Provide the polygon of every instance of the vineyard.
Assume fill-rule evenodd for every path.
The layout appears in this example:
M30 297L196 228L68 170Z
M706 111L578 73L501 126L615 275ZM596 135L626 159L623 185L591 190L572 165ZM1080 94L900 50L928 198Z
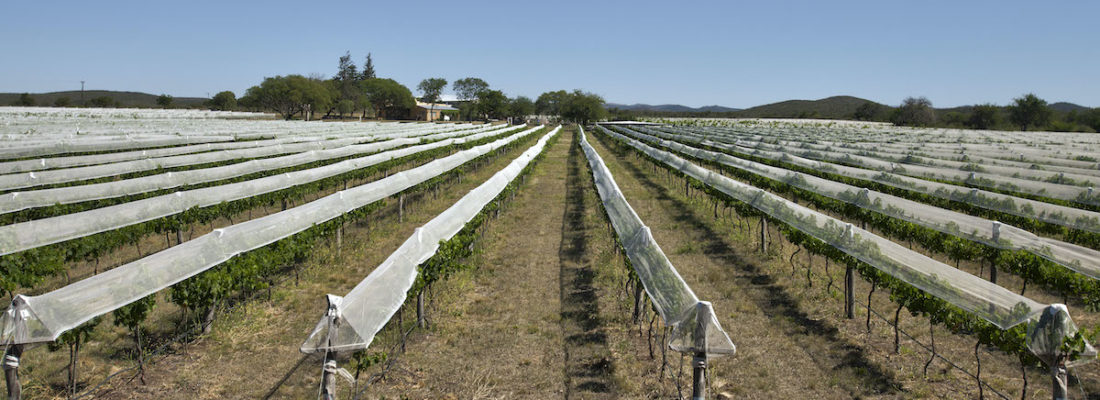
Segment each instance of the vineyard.
M0 108L0 289L9 305L0 319L8 398L773 398L1091 398L1100 394L1093 342L1100 313L1100 137L1088 134L919 129L842 121L683 119L579 125L281 121L253 113L158 110Z

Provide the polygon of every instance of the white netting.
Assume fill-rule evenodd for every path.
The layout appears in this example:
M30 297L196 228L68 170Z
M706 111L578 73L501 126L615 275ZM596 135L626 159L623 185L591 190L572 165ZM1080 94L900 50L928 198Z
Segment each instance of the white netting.
M151 171L160 168L172 168L185 166L274 156L278 155L339 148L361 143L389 139L412 137L449 128L445 125L434 125L435 129L429 130L420 129L378 134L368 134L357 137L283 144L261 147L198 153L87 166L4 175L0 175L0 190L9 190L44 185L66 183L144 171Z
M682 352L704 352L710 355L734 354L735 346L721 327L708 303L701 302L668 259L653 238L650 230L642 221L626 200L600 156L589 144L582 129L580 133L580 145L588 160L595 184L605 210L624 248L625 252L652 302L667 326L673 327L672 337L668 340L670 348Z
M216 167L159 174L93 184L7 193L0 195L0 214L36 207L43 207L59 204L68 204L137 194L228 179L255 173L302 165L315 162L348 157L360 154L367 154L422 142L484 132L490 130L499 133L508 128L488 125L475 129L465 129L423 136L403 137L364 144L355 144L320 150L313 150L277 157L258 159Z
M327 129L304 130L298 135L274 139L256 140L214 143L141 150L72 156L62 156L34 159L0 162L0 174L6 174L111 163L165 157L213 151L263 147L275 145L353 137L362 137L406 131L422 130L423 128L416 125L406 124L388 123L383 125L379 124L363 124L354 126L361 129L342 131L335 131ZM454 125L452 129L462 129L469 125ZM445 125L436 129L446 129Z
M729 166L883 214L956 236L1004 249L1024 250L1062 265L1095 279L1100 279L1100 251L1036 235L1013 226L936 207L898 197L797 172L766 165L720 153L695 148L635 131L627 128L620 128L630 136L646 140L680 153ZM661 136L674 138L678 135L657 134Z
M1026 174L1052 180L1050 182L1020 178L1024 173L1015 168L1005 176L982 171L983 166L975 164L969 167L975 171L966 171L958 169L896 162L868 156L840 151L835 146L819 146L803 142L788 142L756 135L746 136L711 131L711 138L721 142L732 143L742 147L770 151L779 151L784 153L816 160L836 162L851 165L856 165L879 171L927 179L934 179L965 183L969 185L1022 193L1085 204L1100 205L1100 192L1095 192L1089 185L1098 179L1093 176L1060 172L1051 174L1047 174L1031 171ZM1074 182L1074 185L1057 182ZM864 149L862 153L873 153ZM1005 172L1002 168L995 171Z
M234 183L172 193L76 213L0 226L0 255L8 254L94 234L180 213L195 207L204 207L281 190L375 165L383 162L428 150L473 141L501 134L497 131L488 131L466 137L442 140L422 145L412 146L342 161L314 168Z
M219 229L195 239L47 293L35 296L18 295L0 318L0 343L14 344L53 341L62 333L98 316L162 290L223 262L238 254L262 247L354 210L396 194L541 129L538 127L486 144L467 149L412 169L399 172L386 178L336 193L291 209Z
M650 157L739 201L743 202L784 223L832 246L851 256L931 295L958 307L1005 330L1029 319L1041 312L1046 306L990 282L947 265L847 223L793 203L775 195L708 170L665 151L659 150L617 133L605 131L609 135L645 153Z
M329 295L339 301L333 305L336 314L323 317L299 349L303 352L336 351L356 350L368 347L378 331L382 329L404 302L417 276L417 266L431 258L437 250L441 241L447 241L456 234L490 202L500 194L544 148L548 140L558 133L559 127L545 135L534 145L484 183L471 191L442 213L415 230L410 237L344 297Z
M680 135L686 140L738 154L743 154L787 163L815 170L900 188L936 197L973 205L979 207L1091 232L1100 232L1100 213L1073 207L1064 206L961 186L926 180L887 172L883 172L808 159L782 152L749 148L727 143L716 142L699 136ZM652 134L659 134L660 132L642 127L634 127L638 130Z

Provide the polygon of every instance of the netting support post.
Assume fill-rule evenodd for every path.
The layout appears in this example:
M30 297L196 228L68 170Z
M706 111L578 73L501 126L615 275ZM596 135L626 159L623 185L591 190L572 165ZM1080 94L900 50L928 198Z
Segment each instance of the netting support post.
M15 400L21 399L21 383L19 378L18 369L23 350L23 344L12 344L7 347L2 365L7 386L8 399Z
M763 216L761 216L760 221L760 249L762 253L767 253L767 219Z
M1052 366L1051 365L1052 391L1052 398L1055 400L1064 400L1068 399L1068 379L1067 370L1064 363L1061 362Z
M851 265L847 265L845 272L845 313L847 319L854 319L854 269Z
M399 197L399 223L403 223L404 207L405 198L405 194L402 193Z
M420 328L426 328L426 320L424 306L424 289L421 289L417 295L417 326Z
M692 400L702 400L706 398L706 352L695 352L692 360L693 374L693 389Z
M996 263L999 258L1000 257L995 257L990 260L990 282L995 284L997 281L997 267ZM998 221L992 221L992 239L995 244L999 241L1001 223ZM999 250L994 250L997 254L999 256Z

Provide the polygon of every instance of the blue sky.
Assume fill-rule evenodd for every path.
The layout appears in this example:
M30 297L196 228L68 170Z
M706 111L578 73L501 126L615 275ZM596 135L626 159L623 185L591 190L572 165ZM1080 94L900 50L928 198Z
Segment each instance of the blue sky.
M925 95L938 107L988 102L1003 104L1028 91L1051 101L1068 101L1092 107L1100 106L1100 2L942 1L798 1L746 2L724 1L450 1L266 2L52 1L4 1L0 8L0 92L38 92L77 89L84 79L88 89L128 90L201 97L226 89L241 93L267 76L294 74L334 74L338 57L349 50L359 65L370 51L380 76L393 78L413 89L422 78L441 76L451 81L468 76L479 76L507 94L534 97L545 91L578 88L602 94L609 102L746 107L789 99L815 99L844 93L894 105L910 95Z

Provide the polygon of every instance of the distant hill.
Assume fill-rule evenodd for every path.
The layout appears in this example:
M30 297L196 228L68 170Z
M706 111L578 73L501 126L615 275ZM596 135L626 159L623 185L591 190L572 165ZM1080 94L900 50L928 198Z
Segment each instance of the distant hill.
M156 100L159 95L137 92L94 90L87 90L82 94L85 101L104 96L110 97L120 103L124 107L157 107ZM31 94L38 106L51 106L58 98L69 97L71 105L76 106L80 105L81 91L62 91L64 92L35 93ZM174 97L172 105L178 107L187 107L199 105L208 100L204 98L184 97ZM19 99L21 93L0 93L0 105L5 106L10 105Z
M737 111L740 109L726 107L715 105L696 108L675 104L652 105L646 104L629 104L631 105L612 103L608 103L604 106L609 109L613 108L617 108L621 110L638 111L685 113L694 112L726 112Z
M1072 103L1064 102L1057 102L1049 105L1050 108L1058 112L1082 111L1090 109L1087 107L1083 106Z
M861 104L873 101L851 96L835 96L817 100L791 100L758 106L742 110L733 114L737 117L752 118L782 118L801 117L824 118L850 118Z

